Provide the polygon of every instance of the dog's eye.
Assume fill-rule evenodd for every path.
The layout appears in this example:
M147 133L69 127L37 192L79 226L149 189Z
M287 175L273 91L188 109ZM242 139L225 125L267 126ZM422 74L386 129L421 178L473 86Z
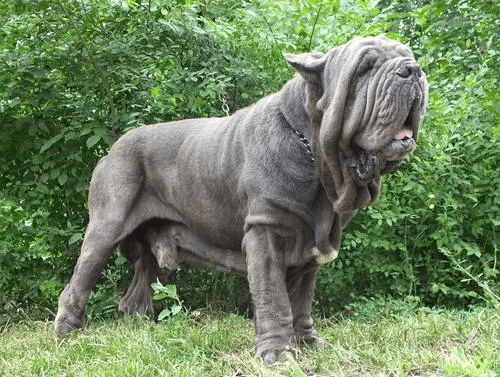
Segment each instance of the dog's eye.
M359 65L358 70L358 76L361 76L365 74L371 70L374 66L376 62L375 60L371 59L364 59L364 61Z

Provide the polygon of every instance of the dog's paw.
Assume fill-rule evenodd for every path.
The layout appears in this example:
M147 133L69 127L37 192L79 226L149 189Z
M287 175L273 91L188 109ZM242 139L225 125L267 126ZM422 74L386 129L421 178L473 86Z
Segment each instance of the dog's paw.
M277 362L287 362L291 359L293 359L296 352L294 348L290 346L285 346L287 347L276 349L269 349L265 350L257 351L257 355L262 358L263 362L267 364L273 364Z
M320 348L324 347L328 344L325 340L320 337L313 335L296 335L295 338L296 342L299 346L304 345L315 348Z
M55 319L54 325L55 329L56 335L62 338L66 336L70 332L74 329L83 327L85 322L84 316L77 316L65 314L58 313Z

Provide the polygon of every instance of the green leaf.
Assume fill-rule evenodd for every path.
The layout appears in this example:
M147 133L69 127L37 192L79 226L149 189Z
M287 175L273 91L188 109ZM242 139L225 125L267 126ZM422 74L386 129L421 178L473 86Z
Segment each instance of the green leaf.
M64 185L67 182L68 178L67 174L63 174L65 173L61 174L58 178L58 181L60 185Z
M165 288L165 292L167 293L169 297L173 298L177 298L176 286L174 285L167 285L163 288Z
M171 307L171 312L172 316L173 316L177 314L181 311L182 308L181 305L175 305Z
M58 135L49 140L43 144L40 150L40 153L42 153L49 149L49 148L63 137L63 135L62 133Z
M69 245L75 244L83 239L83 234L81 233L74 233L70 238L68 242Z
M336 13L339 11L340 7L340 0L331 0L330 3L331 12L335 14Z
M153 287L154 292L160 292L162 290L163 286L159 281L156 282L151 284L152 289Z
M95 135L100 137L102 138L106 136L108 136L108 129L104 127L98 127L93 130Z
M61 175L61 173L60 168L56 168L58 167L55 168L50 171L50 175L52 179L55 179Z
M156 301L160 301L170 297L164 292L154 293L153 300Z
M155 98L160 94L160 90L161 90L159 86L156 86L151 89L150 94L151 98Z
M90 136L87 140L86 144L89 149L93 147L101 138L101 137L97 135Z
M158 320L161 321L170 316L171 314L170 310L168 308L164 308L160 314L159 313Z
M164 293L168 297L173 298L177 298L176 286L171 284L172 285L163 285L159 282L157 282L152 284L152 288L154 289L155 293Z
M88 134L92 132L92 129L89 127L87 127L83 129L80 132L80 136L83 136Z
M246 13L247 13L248 18L251 20L255 20L259 19L259 16L254 9L247 9Z
M139 5L137 1L131 0L125 0L126 3L129 8L137 8L138 6Z

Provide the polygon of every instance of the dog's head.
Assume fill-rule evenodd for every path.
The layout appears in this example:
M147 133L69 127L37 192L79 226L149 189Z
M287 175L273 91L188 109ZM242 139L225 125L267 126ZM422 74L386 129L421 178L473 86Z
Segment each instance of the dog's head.
M345 45L335 48L324 54L305 54L287 57L288 61L309 84L307 104L312 138L313 150L320 160L319 172L325 190L337 213L348 213L361 206L373 202L379 196L380 176L390 171L415 148L421 119L425 111L427 100L427 80L411 52L404 44L383 37L356 39Z

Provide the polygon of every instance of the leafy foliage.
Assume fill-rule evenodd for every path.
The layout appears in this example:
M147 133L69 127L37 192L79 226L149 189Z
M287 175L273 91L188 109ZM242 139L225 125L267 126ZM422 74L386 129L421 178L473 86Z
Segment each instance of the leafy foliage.
M14 311L19 308L31 306L38 307L53 307L53 303L57 301L61 287L61 278L67 279L65 272L60 269L61 264L75 261L56 251L58 246L62 248L67 242L71 229L58 229L47 224L51 214L43 210L28 212L18 204L6 199L0 199L0 217L2 221L0 225L0 286L2 290L2 297L0 303L5 311Z
M165 285L165 286L159 281L151 285L154 291L153 300L158 301L162 301L165 303L165 307L162 310L158 316L158 320L161 321L167 318L174 317L180 313L182 309L182 303L179 298L177 294L177 290L175 285L171 284Z
M283 59L283 52L325 51L358 35L376 35L382 33L405 42L412 48L428 76L430 87L429 109L420 135L419 149L385 180L382 197L375 206L361 210L346 231L339 259L319 272L315 311L327 315L366 296L421 297L422 304L467 305L498 296L499 163L500 107L497 68L500 62L499 3L479 0L400 1L376 0L321 1L163 0L134 1L102 0L4 1L0 6L0 118L2 143L0 147L0 289L3 293L0 303L5 310L34 304L54 310L58 294L70 275L87 220L86 201L91 170L117 137L137 125L183 118L225 115L279 89L294 74ZM193 295L193 306L206 304L206 297L221 297L233 307L246 287L237 279L206 271L194 272L184 269L178 273L175 282L183 299ZM92 319L111 315L131 273L122 257L116 256L104 270L104 278L88 299ZM234 287L236 298L228 299Z

